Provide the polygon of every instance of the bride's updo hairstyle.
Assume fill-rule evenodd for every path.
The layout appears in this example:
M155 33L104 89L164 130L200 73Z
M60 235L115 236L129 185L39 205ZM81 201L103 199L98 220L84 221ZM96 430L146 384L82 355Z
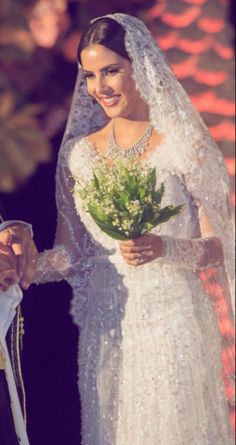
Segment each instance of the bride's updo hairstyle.
M106 18L101 18L94 21L86 28L82 35L78 46L77 57L80 64L81 64L81 52L86 48L92 45L99 44L116 53L120 56L130 61L129 57L126 50L124 41L125 35L125 31L121 25L116 21L108 17L104 17Z

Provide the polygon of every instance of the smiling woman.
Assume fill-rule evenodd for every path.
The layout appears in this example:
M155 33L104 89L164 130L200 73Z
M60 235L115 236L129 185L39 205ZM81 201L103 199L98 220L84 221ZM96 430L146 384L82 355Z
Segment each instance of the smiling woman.
M102 45L98 44L90 44L90 46L84 49L81 53L81 60L85 79L86 79L88 92L101 106L109 118L123 117L134 121L137 117L143 117L148 122L148 106L141 98L139 93L135 87L135 84L132 78L132 66L129 60L120 56L115 52L108 49Z
M82 408L82 445L122 445L126 444L144 445L220 445L233 443L227 406L221 375L221 354L222 340L216 324L215 314L199 275L199 270L214 268L216 282L220 282L224 291L224 301L232 315L229 293L229 282L233 277L231 217L228 205L228 177L219 151L144 24L135 18L122 14L116 14L93 21L85 32L80 42L78 54L80 66L70 113L58 160L57 183L58 226L54 248L40 254L36 283L66 279L74 291L71 312L75 323L80 327L79 368L79 386ZM71 195L77 177L85 185L91 179L102 157L109 170L115 159L127 157L131 163L138 162L141 169L148 165L156 172L156 190L165 184L164 205L185 206L176 217L155 228L149 233L132 240L117 242L102 231L85 208L79 194ZM104 178L104 200L111 191L108 179ZM230 367L228 377L232 377L233 371ZM122 209L128 214L129 207Z

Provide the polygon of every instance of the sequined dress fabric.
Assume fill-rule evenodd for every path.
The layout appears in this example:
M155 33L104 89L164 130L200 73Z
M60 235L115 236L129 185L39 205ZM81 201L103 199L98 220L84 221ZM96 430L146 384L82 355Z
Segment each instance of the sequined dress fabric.
M54 248L41 254L39 259L37 282L66 279L74 289L71 313L74 321L80 328L80 338L78 360L80 394L82 406L82 445L229 445L233 443L228 411L221 375L221 353L222 341L216 323L215 313L198 274L198 258L205 245L200 233L199 214L204 211L223 244L228 276L233 277L232 253L231 220L227 205L228 183L226 171L219 151L210 137L203 123L175 78L147 29L137 19L116 13L113 17L126 29L126 48L131 58L137 89L149 105L150 119L155 129L164 136L162 144L144 162L157 169L158 186L163 181L166 188L163 204L185 204L182 213L153 231L166 239L169 256L138 267L128 266L121 257L118 244L99 229L84 209L78 197L73 198L72 191L75 177L88 180L97 161L97 152L85 136L105 124L106 118L88 95L80 72L76 83L73 101L59 157L56 181L57 190L58 225ZM225 274L223 265L214 263L214 258L209 257L221 276Z
M221 445L232 443L228 411L221 378L221 345L214 312L197 273L197 265L156 261L136 268L128 266L120 256L118 244L99 229L84 208L79 198L75 197L73 219L65 221L72 233L80 234L78 239L80 262L71 272L71 276L68 280L75 290L71 310L74 321L80 326L80 337L78 367L79 371L79 388L82 404L82 445L124 445L133 443L137 445ZM169 149L166 142L145 162L156 167L158 181L165 183L166 189L163 204L185 204L182 214L154 230L158 234L178 238L197 239L200 235L198 210L182 178L175 172ZM65 159L68 170L68 181L71 177L89 180L98 155L89 141L85 138L79 141L75 140L68 143ZM49 279L52 254L49 250L41 256L42 279ZM57 255L63 257L63 247L58 247ZM58 270L64 269L64 260L60 260ZM77 254L75 244L72 251L75 258ZM64 203L68 202L64 195Z

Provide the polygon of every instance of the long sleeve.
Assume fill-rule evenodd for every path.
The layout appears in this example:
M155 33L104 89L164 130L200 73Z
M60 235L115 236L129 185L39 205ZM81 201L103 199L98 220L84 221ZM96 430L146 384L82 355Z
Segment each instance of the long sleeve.
M189 144L189 136L183 137L178 144L171 144L171 155L168 157L169 161L173 161L174 169L178 171L178 175L192 199L198 211L201 233L198 239L173 239L169 238L163 239L164 249L164 257L159 261L164 262L171 262L174 267L180 267L199 270L206 267L222 265L219 269L225 270L228 281L227 286L228 296L231 290L232 302L234 304L234 294L235 290L234 281L235 268L234 270L235 244L234 239L233 220L229 203L229 179L221 152L211 139L208 132L203 130L192 133L191 142ZM201 219L204 221L201 225Z
M163 252L162 261L168 263L175 263L177 268L194 269L202 269L206 267L217 266L223 262L223 252L221 242L217 237L213 236L205 238L191 239L180 239L168 236L162 236Z
M163 248L163 256L161 260L163 262L175 264L176 267L181 268L198 270L207 267L222 265L224 261L223 245L224 239L217 223L223 218L220 214L220 210L224 212L228 216L227 209L223 208L226 202L226 183L227 179L221 156L216 148L215 151L207 149L208 138L196 141L195 150L186 148L176 155L176 161L180 170L180 175L186 189L193 200L198 211L198 217L200 229L200 236L196 239L184 239L167 236L162 236ZM209 189L209 183L211 183L213 190ZM216 197L218 192L218 203Z
M181 158L182 172L186 187L189 192L193 197L199 211L200 219L204 214L204 218L208 221L211 226L211 236L217 237L220 241L223 250L224 264L227 274L233 297L234 293L235 261L235 244L232 213L229 202L229 178L222 154L218 148L212 145L210 136L199 139L197 138L193 147L190 151L187 146ZM201 229L202 237L207 237L209 230L204 228Z
M56 185L57 221L57 227L55 240L53 248L40 253L39 258L35 282L36 284L52 281L57 281L71 277L77 272L82 256L86 249L86 245L88 240L83 225L81 224L75 208L72 191L73 187L73 182L68 165L68 160L73 143L73 141L63 146L63 150L59 154L57 171L56 176Z
M33 235L32 225L24 221L12 220L7 220L1 223L0 224L0 231L7 229L10 225L17 224L21 224L25 226L29 231L32 237Z

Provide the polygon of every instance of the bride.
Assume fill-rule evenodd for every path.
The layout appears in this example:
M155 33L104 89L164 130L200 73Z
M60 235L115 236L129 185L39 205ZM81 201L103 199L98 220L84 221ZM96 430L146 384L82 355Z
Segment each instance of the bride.
M228 445L233 443L226 400L221 375L221 355L222 341L217 326L215 312L199 276L199 270L214 268L216 277L224 288L226 304L230 307L226 284L233 276L231 222L228 204L228 180L221 154L209 135L207 129L174 76L165 59L144 24L137 19L123 14L115 14L94 20L83 34L78 49L79 72L68 122L59 157L56 181L57 185L58 225L54 248L40 254L36 282L40 283L54 280L67 279L74 291L71 312L75 323L80 327L79 366L79 388L82 405L82 445ZM73 197L74 178L89 179L100 154L109 160L118 157L138 158L140 162L156 168L158 183L165 182L164 204L184 204L184 209L173 219L134 241L117 242L108 237L95 224L78 197Z

